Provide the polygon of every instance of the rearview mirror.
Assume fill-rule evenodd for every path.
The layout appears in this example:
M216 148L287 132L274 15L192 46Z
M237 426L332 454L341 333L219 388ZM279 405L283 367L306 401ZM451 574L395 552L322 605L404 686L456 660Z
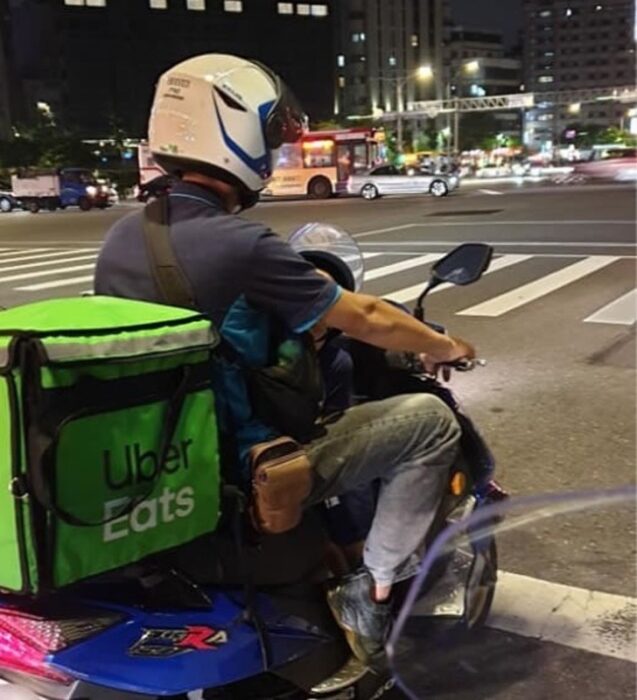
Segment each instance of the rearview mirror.
M467 243L459 246L434 264L432 269L433 277L431 286L444 282L457 285L468 285L478 280L488 268L493 254L493 248L487 244L477 243Z

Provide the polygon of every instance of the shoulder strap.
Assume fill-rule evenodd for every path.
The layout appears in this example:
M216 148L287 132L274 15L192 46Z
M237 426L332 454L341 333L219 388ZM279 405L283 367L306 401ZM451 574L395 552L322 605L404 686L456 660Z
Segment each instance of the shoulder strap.
M147 204L144 211L144 237L152 274L161 299L164 303L180 307L191 308L196 308L196 298L191 284L184 272L177 259L170 238L169 211L168 196L163 196Z
M170 236L169 213L169 202L167 196L163 196L147 204L144 211L144 237L152 274L161 299L164 303L180 307L191 308L197 308L196 298L190 281L176 258ZM243 364L242 358L232 345L221 336L220 340L219 349L223 357L227 360L234 363Z

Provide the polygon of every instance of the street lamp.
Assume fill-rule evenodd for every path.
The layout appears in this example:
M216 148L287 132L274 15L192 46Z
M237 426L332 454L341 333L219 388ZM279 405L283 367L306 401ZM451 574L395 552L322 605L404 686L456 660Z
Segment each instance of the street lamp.
M416 73L418 78L421 80L428 80L432 79L434 75L433 68L429 65L423 65L418 68Z
M480 71L481 66L479 61L475 59L462 63L451 76L450 80L447 84L447 100L451 101L451 96L452 86L463 73L468 76L475 75ZM459 149L459 111L456 96L456 101L454 111L454 133L453 146L456 151Z
M381 77L380 80L390 81L396 83L396 103L397 125L397 149L401 154L403 149L403 121L402 112L404 108L404 89L411 79L415 79L424 82L431 80L434 75L434 71L430 65L421 65L415 70L402 77L392 78Z

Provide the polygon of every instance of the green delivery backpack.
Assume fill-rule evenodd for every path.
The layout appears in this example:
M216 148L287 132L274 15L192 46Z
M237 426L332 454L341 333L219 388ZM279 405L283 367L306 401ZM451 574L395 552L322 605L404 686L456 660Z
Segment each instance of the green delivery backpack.
M214 394L212 388L212 357L219 338L209 319L191 310L108 297L45 300L0 312L0 590L32 594L53 590L92 576L133 563L148 555L181 545L216 528L219 515L220 470Z

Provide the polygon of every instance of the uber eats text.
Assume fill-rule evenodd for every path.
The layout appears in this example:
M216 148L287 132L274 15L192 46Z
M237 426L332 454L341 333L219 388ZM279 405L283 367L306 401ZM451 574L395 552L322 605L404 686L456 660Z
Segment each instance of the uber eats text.
M111 491L116 491L124 489L133 494L145 484L151 485L162 474L173 474L181 469L186 470L190 468L188 451L193 439L185 439L176 444L168 445L163 461L155 450L144 451L140 443L126 444L119 455L110 450L103 450L102 460L105 483ZM119 517L114 517L124 509L131 499L128 495L106 501L104 505L103 519L106 521L103 526L103 542L109 542L127 537L132 533L139 533L155 528L160 524L173 522L177 518L186 518L193 512L195 504L195 493L193 487L185 486L176 492L165 486L160 494L141 501L131 512Z

